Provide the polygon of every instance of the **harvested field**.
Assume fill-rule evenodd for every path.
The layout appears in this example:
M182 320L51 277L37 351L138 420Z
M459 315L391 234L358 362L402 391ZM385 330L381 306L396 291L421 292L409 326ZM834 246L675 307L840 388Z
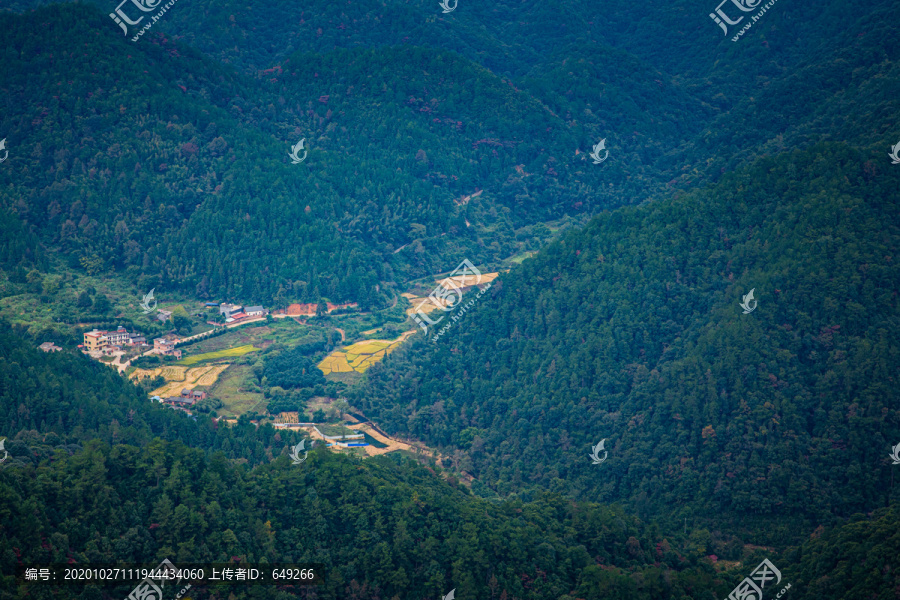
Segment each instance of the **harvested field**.
M464 289L472 286L485 284L493 281L499 275L498 271L493 273L485 273L481 274L480 278L471 274L451 277L436 281L448 289L451 289L455 287Z
M464 295L475 285L483 285L491 282L498 277L499 272L481 274L480 279L472 275L457 276L436 280L439 286L448 291L446 298L441 298L431 295L422 297L407 293L400 294L409 300L410 306L405 312L410 316L417 312L428 314L438 309L446 310L448 300L455 301L459 298L456 290L460 289Z
M352 372L353 368L348 363L344 354L337 351L336 353L325 358L318 366L321 371L325 374L345 372Z
M136 369L129 377L136 380L148 377L154 377L161 375L167 380L166 385L152 391L150 395L157 395L163 397L178 396L183 388L193 389L198 386L212 386L221 374L230 366L226 364L190 368L182 366L169 366L152 369Z
M446 301L439 298L425 297L419 297L403 294L409 298L410 306L406 311L406 314L410 316L417 312L428 314L436 310L446 308Z
M167 366L148 369L136 368L129 377L135 380L143 379L148 377L153 378L161 375L168 381L183 381L188 367L178 366Z
M212 386L218 378L219 374L223 372L230 365L218 365L209 367L209 370L196 381L196 385L205 386Z

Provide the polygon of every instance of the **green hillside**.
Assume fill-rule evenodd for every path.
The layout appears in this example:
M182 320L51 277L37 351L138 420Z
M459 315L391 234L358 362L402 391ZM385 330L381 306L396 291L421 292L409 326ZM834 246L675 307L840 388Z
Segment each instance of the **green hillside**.
M323 586L316 591L324 598L429 597L455 589L464 597L554 598L607 583L651 599L662 581L672 598L687 597L693 590L725 588L730 578L720 578L695 547L615 508L586 503L574 504L560 496L546 495L536 501L494 503L475 498L455 479L396 454L362 462L315 448L302 466L293 466L286 456L292 434L241 420L234 428L216 427L207 417L194 421L153 404L109 368L71 353L43 354L5 325L0 323L0 435L8 455L0 465L0 599L50 595L85 598L125 597L133 586L28 589L11 585L16 564L124 562L133 563L230 561L320 563L325 569ZM233 588L234 598L289 598L283 589ZM589 566L598 560L607 566L602 572Z
M599 39L556 40L522 65L479 65L481 54L461 50L458 37L475 30L476 12L449 28L453 35L432 49L410 46L418 39L403 35L394 47L384 47L393 37L371 30L356 43L304 45L248 72L238 57L228 58L242 69L215 62L216 50L201 45L210 56L156 33L137 44L118 36L109 16L88 4L61 4L20 15L0 13L11 55L0 63L1 127L13 154L0 173L0 206L17 217L32 238L30 254L46 253L54 268L125 278L140 289L177 291L203 297L244 297L267 303L357 301L365 308L387 304L390 285L440 271L463 257L489 265L541 244L538 223L566 217L580 220L599 211L670 195L673 187L708 183L756 157L835 138L880 148L893 122L896 73L891 17L898 9L873 2L858 26L841 34L846 44L824 43L817 53L794 56L792 73L760 75L761 91L732 88L712 97L699 88L725 75L725 65L693 78L677 77ZM300 166L289 163L287 150L303 138L310 155ZM612 159L595 166L586 153L604 138ZM506 40L511 34L500 20L494 29L478 32L478 40ZM193 19L195 8L178 6L161 24ZM335 21L343 8L329 7L315 17ZM265 13L264 22L280 27L290 20ZM247 36L264 35L273 46L279 36L241 28ZM736 69L748 69L753 60L735 56ZM391 27L413 27L413 21L390 19ZM373 19L373 6L352 5ZM244 39L239 48L260 47ZM576 40L582 54L571 55Z
M540 238L520 229L539 222L639 201L648 190L661 189L661 180L616 136L569 121L508 81L452 53L408 47L375 51L359 49L312 55L296 55L258 77L244 76L164 39L140 45L98 33L92 23L100 14L87 5L62 5L22 16L0 15L10 45L21 52L0 66L6 105L1 124L13 153L3 169L0 203L15 214L68 269L127 277L140 288L175 289L203 296L243 296L267 302L354 300L366 307L385 303L388 296L379 284L445 270L447 257L466 256L483 263L508 258ZM599 135L608 135L611 151L622 155L599 168L583 158ZM288 149L304 138L310 155L301 165L289 164ZM669 125L644 121L633 125L652 138ZM672 99L669 120L684 120L683 97Z
M888 450L900 436L897 377L900 353L893 342L900 333L897 306L898 172L882 166L870 172L871 158L842 145L820 144L812 150L763 160L750 169L726 176L718 186L669 201L615 211L568 235L513 270L437 343L422 341L373 368L356 400L369 416L391 431L407 433L457 455L459 466L501 495L544 488L605 502L623 502L642 516L716 523L759 544L789 544L836 518L886 505L889 492ZM598 467L588 460L589 448L605 438L610 460ZM753 288L759 307L744 315L738 303Z
M4 325L0 327L0 406L15 409L0 421L9 456L0 467L0 598L7 599L33 597L117 598L126 596L134 586L14 587L14 565L54 562L82 564L126 562L152 565L166 557L177 563L220 561L318 563L325 581L316 591L318 598L430 598L454 589L460 597L532 598L709 599L724 597L763 557L771 559L801 598L886 598L897 577L886 568L895 554L898 522L894 511L855 516L841 527L819 527L807 542L780 553L747 545L721 531L696 525L664 531L613 506L568 500L556 494L540 493L529 501L492 502L475 497L452 476L443 481L440 467L428 468L395 454L362 462L317 448L302 466L292 466L286 455L288 442L266 425L258 430L241 421L223 446L209 443L210 421L193 422L134 396L133 388L108 369L78 356L40 353ZM226 588L194 587L191 597L288 598L296 595L288 588L242 586ZM147 437L158 426L165 436L191 444ZM234 454L251 457L249 465L233 463ZM261 445L272 449L261 456L252 451ZM725 553L741 563L723 563Z

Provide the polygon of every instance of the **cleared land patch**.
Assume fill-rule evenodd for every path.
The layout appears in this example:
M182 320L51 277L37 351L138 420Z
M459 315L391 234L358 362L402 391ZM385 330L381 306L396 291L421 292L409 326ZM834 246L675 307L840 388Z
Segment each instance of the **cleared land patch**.
M411 447L410 445L384 436L367 424L360 424L352 426L358 430L381 443L382 447L367 446L363 448L369 456L375 456L398 450L405 450L409 451Z
M467 293L470 288L476 286L476 280L478 281L477 285L480 286L491 282L499 276L499 272L484 273L478 278L471 275L458 276L435 280L439 285L450 293L443 298L429 294L428 296L419 296L409 293L404 293L400 295L407 298L411 306L406 310L406 314L410 316L417 312L428 314L438 309L447 310L449 300L457 301L456 289L461 289L463 294Z

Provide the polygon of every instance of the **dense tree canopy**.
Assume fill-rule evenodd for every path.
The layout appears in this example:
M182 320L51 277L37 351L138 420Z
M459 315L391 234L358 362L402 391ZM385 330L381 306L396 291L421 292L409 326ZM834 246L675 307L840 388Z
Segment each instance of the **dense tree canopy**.
M436 343L422 340L373 367L355 402L389 431L412 435L456 454L457 465L501 494L531 489L552 489L584 498L624 502L639 513L724 521L766 543L787 543L820 524L885 505L890 494L887 451L900 439L900 365L898 304L898 172L872 166L846 146L822 144L809 151L760 161L755 167L724 178L719 186L668 201L615 211L564 237L501 278L469 314ZM604 438L611 458L600 469L587 459L589 448ZM758 307L744 315L739 303L753 288Z

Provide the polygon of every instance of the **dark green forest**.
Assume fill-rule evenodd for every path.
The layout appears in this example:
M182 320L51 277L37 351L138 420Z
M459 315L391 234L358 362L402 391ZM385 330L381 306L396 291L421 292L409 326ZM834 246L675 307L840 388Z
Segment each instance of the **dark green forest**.
M900 9L891 3L868 2L855 26L809 51L780 57L780 70L754 56L730 56L688 79L665 72L676 63L615 49L607 38L560 23L553 35L573 29L569 42L515 51L501 66L485 59L491 47L504 44L521 25L484 32L468 22L433 24L448 36L473 36L472 47L405 36L388 47L391 36L357 22L367 33L357 42L336 20L355 20L341 8L323 3L309 19L328 21L347 43L279 44L280 59L256 68L249 41L262 34L275 46L280 34L265 29L291 23L270 6L254 28L236 28L237 17L223 8L200 20L190 4L170 12L160 26L204 22L204 36L224 26L252 37L233 47L224 34L198 44L206 54L157 32L136 44L121 38L107 14L89 4L52 5L23 15L0 13L8 53L0 63L0 124L12 153L0 175L0 206L19 219L28 235L17 262L47 249L70 270L127 278L141 289L177 290L204 298L247 297L265 303L357 300L363 307L384 306L392 296L387 290L405 280L443 271L465 257L489 265L543 241L531 228L544 220L583 216L665 195L675 186L703 184L759 157L831 138L854 140L866 147L879 142L897 109L895 24ZM586 159L586 152L602 138L614 157L599 167ZM307 139L308 157L301 165L290 165L286 151L301 138ZM407 18L366 17L402 29ZM754 77L760 88L734 83ZM206 45L228 46L221 54ZM827 21L827 10L812 22Z
M106 367L70 353L45 354L30 347L7 326L0 324L0 387L4 392L3 436L15 434L6 445L11 457L0 466L0 572L4 577L2 597L20 597L10 586L14 565L32 562L140 562L164 555L178 561L229 561L233 555L251 561L324 563L330 575L318 595L342 598L348 589L359 598L425 597L439 593L450 581L468 596L492 590L494 595L521 598L558 597L574 590L609 583L631 589L630 572L650 576L648 591L661 585L667 571L685 578L667 593L679 598L698 586L711 589L725 584L694 552L692 558L674 550L657 529L608 506L577 505L552 494L535 503L494 503L475 498L455 480L444 482L434 471L409 460L388 458L362 462L316 450L301 470L285 458L290 434L241 422L234 428L218 428L206 417L196 422L153 405ZM614 567L609 575L581 571L596 560ZM89 587L79 597L97 597ZM270 589L264 597L285 596Z
M581 127L571 127L533 98L487 70L448 52L412 47L296 55L261 78L242 75L164 40L137 47L94 30L97 12L82 5L64 5L25 16L0 16L22 54L0 66L10 114L4 114L4 128L17 143L0 199L74 270L131 277L139 287L176 288L201 296L246 296L269 302L353 300L368 308L390 298L375 286L446 269L446 260L468 255L483 261L499 260L516 252L517 230L534 223L627 202L647 179L625 164L606 176L571 158L594 142ZM287 149L301 137L307 138L311 156L299 166L288 163ZM40 46L29 28L50 32ZM461 199L480 190L486 192L471 202Z

